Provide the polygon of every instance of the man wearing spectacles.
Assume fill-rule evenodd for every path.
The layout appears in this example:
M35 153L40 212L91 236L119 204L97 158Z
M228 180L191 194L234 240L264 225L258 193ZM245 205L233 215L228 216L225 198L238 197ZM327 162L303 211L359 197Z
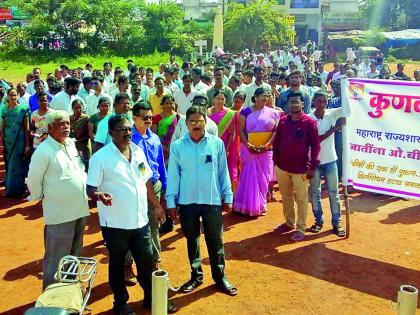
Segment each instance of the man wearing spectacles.
M150 130L152 123L153 114L151 105L148 101L142 100L134 105L132 111L134 123L132 130L132 142L139 146L145 154L147 162L152 170L152 175L150 180L154 187L154 191L161 204L165 206L165 196L167 177L163 153L163 149L159 137ZM152 240L154 244L153 249L153 257L154 263L158 263L161 249L159 235L159 223L157 222L153 212L153 206L149 202L148 209L148 214L151 231ZM130 279L129 275L132 268L132 259L130 257L126 259L126 282Z
M181 286L180 291L184 293L192 292L203 283L203 273L199 248L200 228L200 218L203 224L206 243L209 254L212 276L218 288L226 294L233 296L237 294L237 288L229 282L224 272L225 268L224 248L222 237L223 226L222 219L222 211L231 212L232 208L233 196L227 164L226 154L223 142L218 136L212 135L205 131L206 117L206 107L192 106L186 111L186 119L189 133L185 135L171 145L169 160L168 177L168 184L166 196L169 217L175 220L179 213L181 228L187 240L188 255L191 268L191 279Z
M181 138L188 133L188 129L185 116L182 116L179 120L171 140L171 144L175 142L177 140ZM195 95L192 101L192 105L195 105L203 108L207 111L208 103L208 99L206 95L204 94L198 94L196 95ZM210 119L205 123L205 129L208 133L213 135L218 136L218 128L216 124Z
M119 315L132 315L136 314L127 303L129 296L125 283L124 270L126 254L130 251L136 263L139 282L144 291L143 306L147 309L151 309L151 285L152 273L154 269L150 224L148 216L148 200L153 206L156 220L161 223L165 221L165 213L154 191L152 180L153 173L142 150L131 141L132 133L132 127L130 122L124 115L113 115L108 122L108 129L113 141L91 157L86 190L88 195L97 202L101 231L109 253L109 283L114 295L113 313ZM176 309L173 304L168 303L168 312L173 313Z

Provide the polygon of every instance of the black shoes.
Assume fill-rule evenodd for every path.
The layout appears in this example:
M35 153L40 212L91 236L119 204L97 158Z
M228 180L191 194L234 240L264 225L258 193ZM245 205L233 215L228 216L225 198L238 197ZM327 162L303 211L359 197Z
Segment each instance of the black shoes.
M193 291L204 283L202 282L204 281L196 279L192 279L185 283L181 286L179 291L183 293L189 293Z

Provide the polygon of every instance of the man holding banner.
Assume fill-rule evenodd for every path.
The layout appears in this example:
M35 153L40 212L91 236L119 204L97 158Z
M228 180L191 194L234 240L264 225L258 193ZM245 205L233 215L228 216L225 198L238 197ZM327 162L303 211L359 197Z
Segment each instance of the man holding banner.
M327 103L327 93L319 91L314 94L313 103L315 110L308 116L316 121L319 137L321 149L318 158L320 163L315 171L314 177L310 179L310 189L312 208L315 219L315 222L310 229L311 232L318 233L322 229L324 221L321 200L321 176L323 175L325 178L329 199L332 218L333 231L337 236L342 237L346 236L346 231L340 226L340 206L338 190L338 183L337 156L334 143L334 133L346 122L342 115L342 108L326 109Z
M420 126L419 122L420 114L420 82L358 79L350 79L342 81L342 99L343 109L351 108L352 115L347 120L344 136L344 162L343 185L352 185L358 189L405 198L420 199Z

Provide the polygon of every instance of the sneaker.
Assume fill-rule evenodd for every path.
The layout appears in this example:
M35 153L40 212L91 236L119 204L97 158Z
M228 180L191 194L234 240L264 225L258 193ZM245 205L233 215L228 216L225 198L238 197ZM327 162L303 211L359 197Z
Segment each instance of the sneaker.
M315 233L319 233L321 230L323 226L323 224L317 223L313 224L310 228L310 232Z
M302 232L300 231L296 231L292 236L290 239L293 241L298 242L304 240L306 235Z
M137 284L137 279L135 274L134 273L133 268L133 264L131 264L125 266L125 281L126 285L131 286L133 286Z
M294 230L294 229L295 228L291 227L285 223L284 223L280 225L279 225L275 228L273 230L282 234Z
M344 228L339 225L333 227L333 233L340 237L344 237L346 236L346 232Z

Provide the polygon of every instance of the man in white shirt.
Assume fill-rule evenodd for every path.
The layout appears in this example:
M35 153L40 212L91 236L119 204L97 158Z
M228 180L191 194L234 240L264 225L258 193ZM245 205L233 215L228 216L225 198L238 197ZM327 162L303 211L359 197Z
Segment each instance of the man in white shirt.
M89 212L88 199L85 192L86 186L86 175L82 161L75 146L74 140L68 137L70 133L70 119L68 113L64 111L54 111L47 115L46 120L49 136L36 149L31 159L28 176L28 187L31 194L29 200L42 200L43 214L45 222L44 238L45 250L43 270L43 289L55 282L54 277L59 260L66 255L82 256L84 230Z
M324 65L321 61L317 66L317 70L321 79L323 84L326 84L326 82L329 72L327 71L325 71Z
M259 87L264 87L267 91L271 91L271 86L263 81L264 73L264 69L261 67L255 67L254 69L254 73L255 81L247 86L245 90L246 96L245 104L244 105L245 107L249 107L253 105L252 100L251 100L254 95L255 90Z
M110 62L105 62L103 66L104 68L104 85L109 88L113 85L114 81L114 74L112 70L112 63Z
M36 67L37 68L34 68L32 72L34 76L34 78L31 82L30 81L26 87L26 92L31 95L32 95L36 92L34 88L34 84L35 80L40 79L41 75L41 71L40 68ZM46 82L42 80L41 80L44 86L46 92L48 90L48 86Z
M202 93L206 93L209 88L209 86L203 82L201 80L202 73L202 69L197 67L191 69L191 73L193 82L193 88L198 92Z
M87 193L92 199L97 201L99 219L103 237L109 252L109 283L114 295L114 303L113 310L116 315L136 314L127 303L129 296L125 283L124 273L125 269L125 257L130 249L136 264L139 282L144 292L143 307L151 309L152 288L151 281L151 275L155 268L153 261L152 241L148 216L148 200L153 205L156 219L159 223L165 222L165 213L157 198L151 180L152 172L143 152L138 146L131 142L132 128L130 121L122 115L115 115L108 120L109 132L113 141L93 155L90 161L87 185ZM168 311L173 313L174 305L168 304Z
M358 72L358 76L361 78L366 78L367 72L371 71L370 70L370 65L369 58L367 57L365 57L362 64L358 67L360 67L360 70Z
M71 115L73 113L72 108L72 102L76 99L80 99L85 109L85 102L77 95L79 88L80 84L80 80L70 77L65 79L64 84L64 90L56 94L52 99L50 104L50 108L57 110L62 110L67 112Z
M18 83L16 87L18 94L18 103L21 104L29 104L29 99L31 95L32 94L27 93L26 90L26 83L22 81Z
M355 59L356 59L356 55L352 48L350 47L346 49L347 60L346 60L348 63L353 64Z
M332 215L332 221L333 231L338 237L343 237L347 234L340 224L340 207L338 191L338 171L336 162L337 156L335 149L334 136L334 132L339 129L346 122L343 117L342 108L326 109L327 105L327 94L324 92L316 92L313 99L315 110L308 115L317 122L317 127L320 140L321 149L318 158L320 162L315 171L314 175L310 180L310 186L309 190L311 195L312 208L315 219L315 223L310 229L311 232L316 233L320 232L324 224L322 207L321 202L321 176L325 177L326 184L329 197L330 207Z
M118 88L113 90L109 93L112 98L115 99L115 96L118 94L124 93L129 95L130 99L131 98L131 94L130 92L131 88L128 77L127 77L123 75L119 77L117 82Z
M339 72L336 72L332 77L332 81L334 81L338 80L342 78L346 75L347 70L349 69L349 65L347 64L340 64L339 68Z
M317 67L319 62L321 61L322 51L317 48L317 50L316 48L312 55L313 61L314 59L314 65L316 69Z
M188 108L192 106L192 101L197 93L197 91L196 90L191 88L192 82L192 78L191 74L185 74L183 77L183 87L182 91L181 89L175 92L174 95L175 102L178 106L177 112L182 115L186 115L185 114Z
M110 106L109 112L113 112L113 101L112 97L103 91L103 84L104 80L103 77L99 76L98 77L94 76L93 78L92 76L91 86L94 92L90 94L87 98L86 105L86 113L89 117L99 112L98 103L100 98L104 97L108 98Z
M189 132L189 130L186 123L186 119L185 116L181 116L179 120L171 140L171 143L173 143L177 140L181 138ZM201 107L208 107L208 99L206 95L202 94L198 94L193 98L192 103L192 105L203 106ZM213 135L218 135L218 128L216 124L210 119L209 118L206 122L205 130L209 133Z
M370 65L370 69L367 73L366 71L365 77L369 79L378 79L380 74L378 70L377 71L377 66L376 62L371 62Z
M173 96L175 92L179 90L179 89L178 85L174 82L173 81L172 77L174 73L174 68L170 67L169 67L165 69L164 76L165 80L164 85L164 87L170 90L172 94Z

